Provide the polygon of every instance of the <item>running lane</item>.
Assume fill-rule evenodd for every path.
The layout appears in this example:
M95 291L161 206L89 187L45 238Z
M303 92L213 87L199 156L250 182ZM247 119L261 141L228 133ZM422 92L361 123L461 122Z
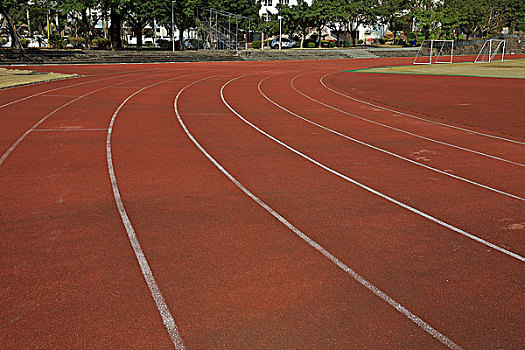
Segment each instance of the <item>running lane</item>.
M289 114L267 101L262 95L257 96L258 91L257 86L262 77L250 76L232 82L226 89L226 98L231 100L236 110L267 132L325 165L366 185L445 222L499 245L504 246L516 253L524 256L525 248L519 230L510 230L509 225L521 223L525 200L507 196L430 170L336 135ZM250 93L255 103L261 107L255 110L241 103L242 98L238 96L241 90ZM277 99L286 105L288 97L295 98L293 94L276 94L272 91L269 95L278 95ZM517 166L513 176L517 178L514 182L520 183L519 174L524 172ZM404 144L409 144L412 139L405 136ZM383 135L376 134L375 138L380 140ZM444 169L455 168L453 163ZM388 143L390 135L384 135ZM461 205L450 205L450 203L461 203ZM303 109L310 107L303 104ZM317 105L313 103L312 110Z
M277 73L288 77L288 81L268 79L268 84L283 91L270 97L290 106L299 97L289 86L290 77L308 72L335 72L350 67L399 64L397 59L303 62L221 63L183 66L185 71L167 71L94 93L59 110L25 138L0 169L1 220L2 281L3 339L8 348L174 348L172 332L165 328L166 312L159 314L159 294L151 294L128 238L131 225L168 311L172 317L185 349L368 348L430 349L453 348L518 348L523 342L523 270L521 262L474 242L373 195L329 173L268 139L239 119L221 100L220 89L233 78L246 75L223 88L225 101L257 125L270 130L294 146L345 172L358 171L363 177L425 205L443 201L432 196L461 196L464 186L443 178L436 187L427 186L428 203L422 196L400 186L406 176L417 186L426 174L382 155L378 155L294 118L265 99L256 88L260 80ZM473 190L474 198L483 198L489 214L505 200ZM124 226L112 192L116 187L130 222ZM224 167L220 171L194 144L192 136ZM324 110L303 99L298 103L321 116ZM377 171L378 166L386 174L390 168L401 173L391 179ZM302 231L327 250L300 237ZM226 170L240 181L235 184L224 174ZM452 218L461 221L466 208ZM480 217L480 227L491 220ZM35 118L24 112L19 118ZM379 140L383 140L382 131L376 131ZM274 209L263 208L261 200ZM521 241L509 240L516 247Z
M369 193L325 171L270 140L240 121L210 125L197 119L188 121L189 127L224 167L273 208L340 258L374 281L396 300L410 303L408 309L421 311L416 313L459 343L474 348L497 343L512 348L522 341L520 318L522 308L519 301L523 296L518 287L523 281L517 271L523 271L523 262L479 244ZM225 100L239 113L266 131L317 160L327 163L348 175L357 175L359 180L410 203L417 203L416 208L432 208L432 213L498 242L507 244L519 253L523 253L523 243L518 234L503 230L491 220L511 213L515 219L520 219L522 204L446 180L427 182L429 175L414 167L402 164L355 145L341 142L340 138L326 133L293 118L255 96L257 83L263 76L235 80L224 89ZM237 136L227 144L222 144L226 138L211 137L206 133L212 131ZM249 95L257 110L243 103L244 95ZM471 197L481 198L482 206L469 203ZM461 202L452 200L464 197ZM291 158L281 158L287 153Z
M325 258L307 245L245 195L222 174L187 140L174 143L167 151L157 154L163 148L152 145L150 150L141 151L144 164L143 168L156 183L154 188L172 188L173 198L160 193L144 198L135 189L142 186L124 184L125 177L121 176L122 192L128 194L129 211L132 216L140 215L141 220L137 220L136 231L142 233L145 248L153 243L161 254L150 259L153 266L171 256L171 264L157 274L159 284L169 283L173 287L164 289L177 292L165 297L179 316L181 333L190 348L204 349L221 347L230 349L263 348L343 348L382 347L397 343L400 347L427 348L441 348L436 340L342 272ZM293 190L264 180L270 178L278 179L288 186L293 175L278 164L296 163L294 157L258 139L256 134L247 132L219 101L218 90L232 75L222 77L216 77L191 86L181 95L177 105L180 116L209 152L232 159L245 169L240 172L265 188L265 192L287 199ZM178 140L184 135L181 130L173 130L170 138ZM156 132L149 139L167 141Z
M172 344L142 276L116 208L107 171L106 150L106 132L110 118L123 99L144 86L181 75L178 71L166 70L162 76L131 77L122 85L109 91L100 91L57 112L24 140L0 168L0 199L3 204L0 211L0 221L2 225L2 281L1 294L3 315L2 330L4 348L167 348L172 348ZM167 82L164 88L168 91L177 91L173 82ZM82 93L73 89L74 94Z
M477 131L489 131L498 135L521 139L525 138L525 126L521 118L525 103L521 97L524 89L522 79L448 76L387 74L357 73L341 73L326 77L325 81L328 86L356 98L412 114L416 114L432 120L473 128Z
M525 166L492 158L486 153L480 154L471 149L460 149L450 144L444 143L436 143L441 139L446 139L447 133L443 134L443 127L431 124L426 124L428 131L437 142L418 136L409 130L405 133L388 127L376 121L376 116L360 108L352 110L348 105L342 110L309 96L315 93L308 92L306 77L312 78L309 91L315 91L322 88L316 82L317 77L313 74L298 74L293 73L264 77L259 83L259 91L267 100L288 113L291 117L302 118L306 123L317 124L320 130L324 127L339 135L347 138L347 142L361 142L365 147L397 157L413 164L418 163L423 167L431 168L470 180L521 197L525 195L523 191L524 185L520 175L525 170ZM515 153L505 155L512 159L520 157L523 146L513 144L511 148ZM298 79L301 79L301 91L296 87ZM486 152L492 152L487 147ZM506 144L506 141L498 141Z
M474 118L478 113L469 105L457 106L456 99L452 101L443 101L444 104L456 106L454 113L441 115L442 119L428 117L427 113L436 113L432 98L425 99L432 89L428 84L420 84L421 97L418 101L419 108L426 112L416 113L399 110L409 116L399 114L394 112L395 108L378 104L371 105L364 99L359 99L365 103L353 100L344 95L346 90L341 90L332 85L331 81L344 79L347 84L346 88L352 98L352 91L360 89L359 80L354 81L355 77L361 75L348 73L331 73L313 72L312 74L298 76L293 82L294 87L319 103L333 107L334 112L341 111L348 113L345 118L359 120L353 116L365 118L373 122L383 124L385 129L397 128L400 133L412 133L419 136L472 150L524 164L525 158L521 150L523 145L517 144L508 140L516 140L520 142L520 137L511 137L493 129L507 127L493 117L498 114L490 112L492 107L487 107L485 111L480 111L480 118L490 119L494 127L485 128L481 123L471 127L462 123L461 117L465 115ZM414 76L402 75L407 81L395 87L405 91L409 100L415 95L419 96L417 90L410 83ZM475 78L449 77L432 77L430 78L456 79L451 87L460 86L465 90L469 89L469 82L476 82ZM486 83L494 78L483 78L485 90L491 86ZM497 137L495 138L473 134L469 130ZM513 123L519 122L519 109L514 109L513 114L518 116ZM444 87L449 85L448 81L438 80ZM389 83L387 78L394 75L380 75L385 77L384 83ZM507 79L511 85L518 79ZM523 102L514 100L513 106ZM455 121L446 120L447 117L456 118ZM518 135L520 131L516 129L513 134ZM499 93L504 95L508 88ZM372 75L376 80L378 75ZM417 118L427 119L429 122ZM381 108L391 108L391 110Z
M62 79L52 81L20 86L4 89L0 95L0 109L41 95L45 93L60 94L60 91L69 87L80 86L88 84L92 82L101 81L107 81L118 76L130 74L136 74L142 72L152 72L163 69L163 67L157 66L145 66L134 69L124 66L118 71L113 68L112 70L108 69L103 73L94 66L56 66L54 69L49 66L37 66L33 67L24 67L25 70L34 70L40 72L55 72L67 74L76 74L80 76L74 78ZM98 72L98 74L92 74L92 72ZM10 69L14 69L11 67L4 67Z

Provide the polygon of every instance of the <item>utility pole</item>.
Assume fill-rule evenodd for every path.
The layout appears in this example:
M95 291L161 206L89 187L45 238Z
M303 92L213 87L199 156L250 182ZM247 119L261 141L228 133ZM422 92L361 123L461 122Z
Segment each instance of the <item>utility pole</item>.
M173 0L172 3L172 11L171 16L172 14L171 26L171 30L172 46L172 50L175 51L175 28L174 21L175 23L174 14L174 8L175 0Z
M278 16L279 24L279 50L282 50L282 16Z

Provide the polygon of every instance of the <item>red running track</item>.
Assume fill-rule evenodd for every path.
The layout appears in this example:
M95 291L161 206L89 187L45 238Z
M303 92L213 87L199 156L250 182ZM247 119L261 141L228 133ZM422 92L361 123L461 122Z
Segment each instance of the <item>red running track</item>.
M230 349L495 348L520 349L525 342L524 312L524 156L523 99L508 109L516 123L499 116L497 103L512 93L523 94L524 86L508 79L352 74L342 70L411 63L409 59L344 60L338 61L183 64L54 67L45 69L85 74L79 78L0 91L0 191L2 336L2 348L125 348ZM494 97L482 111L474 104L454 108L455 97L443 93L432 99L437 85L445 92L450 84L474 99L490 92ZM374 100L355 101L366 89L375 89ZM417 108L408 108L414 99L419 101ZM392 98L397 86L404 92ZM385 87L377 90L378 78Z

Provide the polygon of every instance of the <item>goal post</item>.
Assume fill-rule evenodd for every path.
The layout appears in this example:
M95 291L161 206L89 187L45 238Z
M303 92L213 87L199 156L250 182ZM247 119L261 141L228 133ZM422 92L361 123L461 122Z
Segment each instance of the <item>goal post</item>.
M453 62L454 44L454 40L423 40L423 41L414 59L413 64L434 64L451 63Z
M484 42L482 47L479 52L474 62L475 63L489 63L493 61L496 56L501 55L501 61L504 61L505 50L506 44L505 40L501 39L489 39Z

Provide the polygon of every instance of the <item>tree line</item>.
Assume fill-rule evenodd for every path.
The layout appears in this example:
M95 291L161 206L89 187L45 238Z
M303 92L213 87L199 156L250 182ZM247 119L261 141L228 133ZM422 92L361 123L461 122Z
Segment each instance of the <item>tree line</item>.
M357 39L357 30L360 25L371 26L385 25L393 34L394 41L398 33L403 32L416 40L421 37L425 39L457 39L461 38L470 39L474 37L487 37L501 33L502 28L507 27L511 33L525 29L525 0L380 0L314 0L310 6L301 0L297 6L278 5L279 14L271 16L272 21L266 24L266 30L271 34L278 33L279 24L277 19L278 15L282 16L283 32L295 35L301 39L301 47L306 36L313 29L320 33L322 27L328 27L334 36L351 37L355 46Z
M303 43L307 34L314 30L321 34L321 28L327 27L338 36L351 36L356 45L358 25L386 25L394 34L398 32L411 33L414 37L458 39L461 33L468 39L474 36L488 36L500 32L503 27L508 27L511 32L525 29L525 0L317 0L313 0L310 5L300 0L298 6L277 5L279 14L269 14L270 22L258 16L261 5L259 0L67 0L60 1L44 0L0 0L0 14L12 40L12 47L21 48L20 35L30 36L37 32L45 36L67 29L71 36L81 38L89 45L95 37L94 27L102 19L111 25L107 28L108 40L115 49L122 48L121 33L124 22L131 27L138 40L137 45L142 46L141 38L144 28L155 20L158 24L170 29L173 5L175 25L180 32L197 26L199 19L197 15L199 8L209 7L253 18L254 29L272 35L278 34L279 25L277 15L282 16L283 33L298 36Z
M110 24L107 30L107 35L112 47L118 49L123 47L121 34L124 22L132 29L138 40L137 45L141 46L142 33L147 25L152 25L154 20L160 25L171 28L172 12L173 7L175 27L181 32L196 25L198 8L209 7L257 18L260 4L253 0L106 0L64 0L60 1L44 0L0 0L0 14L12 40L12 47L21 48L21 34L31 36L35 33L45 36L62 32L66 30L74 37L82 38L89 45L96 35L94 30L97 23L101 20Z

